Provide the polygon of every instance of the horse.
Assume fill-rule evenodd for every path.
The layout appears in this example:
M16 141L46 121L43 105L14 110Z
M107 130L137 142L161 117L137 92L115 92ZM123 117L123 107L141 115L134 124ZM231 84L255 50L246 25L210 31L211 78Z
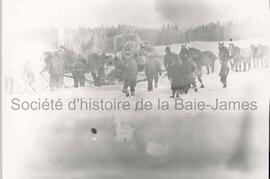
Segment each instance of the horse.
M232 69L236 68L235 69L236 72L241 71L242 71L242 67L244 67L243 70L244 71L250 70L251 68L251 64L252 52L251 48L241 48L237 46L233 45L235 44L230 44L229 49L230 54L233 59L233 64Z
M258 61L262 62L261 63L261 66L264 67L269 67L269 55L270 57L269 47L265 45L261 44L258 44L256 48L256 52L255 57L257 63L257 67L259 66Z
M90 73L94 81L94 85L97 86L101 86L101 85L104 81L106 77L105 73L106 71L106 66L110 65L111 61L111 57L104 54L93 53L86 55L77 54L73 51L69 49L64 48L60 48L62 49L59 49L55 52L45 52L47 55L45 59L44 60L45 64L48 64L50 61L50 59L53 60L53 58L62 58L64 62L61 66L64 70L64 74L67 74L75 72L77 70L82 70L86 74ZM79 67L83 69L76 69L75 71L75 66L81 66ZM69 77L71 76L65 75L63 75ZM54 65L54 63L51 64Z
M198 63L201 69L204 65L205 66L207 70L207 74L210 74L210 68L212 68L212 74L214 71L214 67L216 59L217 61L217 56L212 52L210 50L204 51L200 51L199 49L193 48L187 48L186 43L185 45L181 45L181 50L179 55L181 60L183 54L188 53L190 53L192 58L197 65Z
M241 60L242 63L244 67L243 71L246 71L251 69L251 64L252 52L250 48L240 48Z
M259 68L259 61L261 65L261 67L268 66L269 66L268 62L269 56L269 48L266 46L261 44L255 45L256 44L251 44L250 49L251 47L252 52L252 56L253 64L254 68Z
M207 69L207 74L210 74L210 66L212 69L212 73L214 73L214 71L215 61L217 60L217 56L212 52L208 50L209 51L202 51L201 54L201 58L202 66L205 66Z
M240 47L236 46L235 45L231 43L229 46L229 52L230 56L232 59L233 60L231 64L231 69L237 72L241 71L241 63L242 59Z

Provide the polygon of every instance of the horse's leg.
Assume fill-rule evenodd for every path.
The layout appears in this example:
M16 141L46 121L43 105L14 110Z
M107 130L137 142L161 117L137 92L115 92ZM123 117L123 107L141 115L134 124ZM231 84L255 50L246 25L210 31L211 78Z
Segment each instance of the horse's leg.
M251 68L251 56L248 61L248 65L249 69L248 69L250 72Z
M212 73L214 73L214 66L216 65L213 64L211 65L212 69Z
M237 64L236 60L234 60L234 66L235 70L234 71L238 72L238 62Z
M255 64L256 68L260 68L258 66L258 60L260 59L256 58L255 60Z
M263 69L264 67L265 64L264 63L264 58L261 58L261 65Z
M253 64L254 62L254 68L258 68L257 63L257 58L254 58Z
M74 84L74 87L77 88L78 86L77 73L78 72L72 72L72 76Z
M201 75L198 75L197 77L199 82L200 82L201 85L200 88L204 88L204 85L201 78Z
M245 61L240 61L240 71L245 71L246 67L245 69Z
M95 72L92 72L91 74L93 78L94 82L94 86L99 86L98 78Z
M235 63L233 59L231 60L230 61L231 70L234 71L234 63Z
M206 66L207 70L207 74L210 74L210 69L209 65Z
M268 58L266 56L264 59L264 67L267 68L268 66Z
M243 67L243 71L244 73L246 69L245 64L245 60L243 58L240 62L240 71L242 71L242 65Z
M234 65L235 67L235 71L238 72L239 70L239 64L237 60L236 60Z
M243 62L240 58L239 63L239 71L242 72L242 64Z
M246 72L247 71L246 67L247 65L246 61L243 61L244 68L243 71Z

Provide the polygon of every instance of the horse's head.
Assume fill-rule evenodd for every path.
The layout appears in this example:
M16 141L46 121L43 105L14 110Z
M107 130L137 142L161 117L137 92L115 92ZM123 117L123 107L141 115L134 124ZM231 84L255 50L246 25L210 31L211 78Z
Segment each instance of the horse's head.
M221 50L224 46L224 42L220 43L222 42L219 42L218 45L219 50Z
M187 44L182 44L181 47L181 51L183 49L187 49L187 47L188 49Z
M181 47L180 53L187 53L188 51L188 49L187 44L182 44Z
M187 48L187 44L185 43L186 44L181 44L182 49L183 48Z
M181 45L180 55L179 53L180 57L180 59L183 60L187 59L189 56L189 49L188 49L186 44L182 44L184 45Z

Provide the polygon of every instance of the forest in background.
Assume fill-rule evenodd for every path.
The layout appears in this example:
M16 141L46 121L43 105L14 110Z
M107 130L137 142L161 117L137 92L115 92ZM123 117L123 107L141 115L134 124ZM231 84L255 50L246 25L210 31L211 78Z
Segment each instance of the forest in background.
M56 28L52 29L46 29L33 30L25 34L26 37L36 40L40 40L56 47L60 40L62 44L76 51L87 51L96 52L100 51L107 52L113 52L113 40L116 35L131 33L138 33L142 41L146 41L155 46L172 44L187 43L193 41L226 41L230 39L237 40L260 37L267 29L265 28L263 23L250 19L246 19L238 22L234 21L220 22L213 22L195 27L184 28L178 23L167 24L157 28L147 28L124 24L113 26L107 26L103 25L93 28L82 26L78 28L70 29L65 28L60 31Z

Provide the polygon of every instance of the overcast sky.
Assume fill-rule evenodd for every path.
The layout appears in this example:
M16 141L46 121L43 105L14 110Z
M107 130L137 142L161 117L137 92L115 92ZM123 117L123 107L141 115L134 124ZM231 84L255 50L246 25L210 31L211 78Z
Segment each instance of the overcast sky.
M71 27L77 27L81 25L94 26L101 24L120 24L124 23L136 25L149 26L158 26L165 23L174 22L179 22L186 26L202 24L214 20L240 19L246 17L262 17L269 13L268 7L268 0L3 0L4 24L12 28L21 29L25 29L41 27L48 27L58 26L60 19L64 26Z

